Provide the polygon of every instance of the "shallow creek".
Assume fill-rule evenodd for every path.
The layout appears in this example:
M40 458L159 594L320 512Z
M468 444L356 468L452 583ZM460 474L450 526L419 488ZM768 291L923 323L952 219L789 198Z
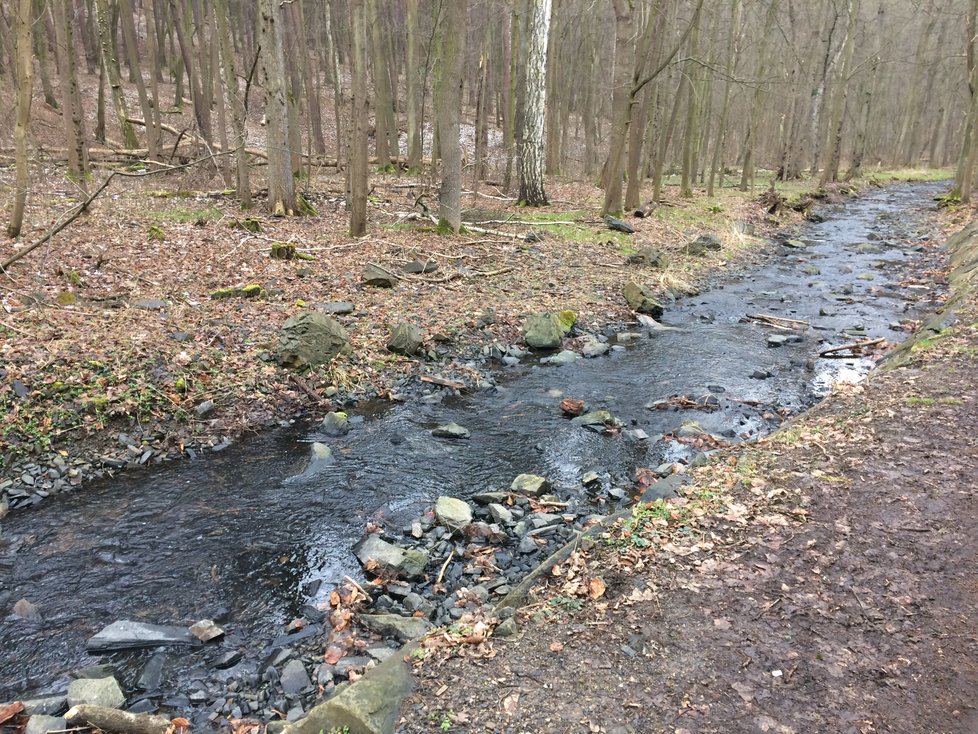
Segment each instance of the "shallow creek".
M116 478L5 518L0 537L0 611L23 597L36 604L44 620L36 623L11 616L0 620L0 701L65 690L71 672L105 660L85 653L85 640L114 619L185 625L203 618L219 619L229 635L219 644L169 652L162 684L148 699L170 713L180 708L195 683L254 671L287 623L324 598L345 574L360 578L360 568L350 549L372 520L395 530L421 514L443 493L465 499L479 492L507 487L514 476L527 471L549 477L559 498L592 512L609 512L621 506L612 489L627 486L633 468L692 460L692 448L659 436L673 433L687 420L732 442L754 438L778 427L779 412L795 414L814 403L839 379L858 379L871 367L869 359L818 359L817 353L826 347L879 337L896 342L908 334L898 323L918 317L933 305L929 287L900 286L909 276L920 276L922 216L938 186L901 184L822 211L827 221L808 226L800 236L806 248L780 246L763 265L719 280L713 289L670 305L662 321L677 330L656 333L603 356L560 367L540 364L536 356L494 372L497 389L462 398L430 399L350 410L354 429L343 438L325 438L309 428L282 429L244 441L215 456ZM570 425L557 407L562 396L584 399L591 410L606 409L623 421L628 432L608 437ZM799 341L772 348L769 336L787 333L741 319L757 312L809 322ZM129 695L151 650L109 657ZM330 444L337 461L325 471L301 478L313 439ZM675 395L712 403L713 410L654 410L646 406ZM430 429L453 420L472 431L469 441L432 438ZM601 497L582 491L581 476L593 469L603 477ZM242 652L237 668L214 673L214 661L232 649Z

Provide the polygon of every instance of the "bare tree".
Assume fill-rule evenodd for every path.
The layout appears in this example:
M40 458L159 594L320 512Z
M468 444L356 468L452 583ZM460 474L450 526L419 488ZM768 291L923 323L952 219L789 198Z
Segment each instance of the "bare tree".
M14 36L16 47L16 68L17 112L14 132L15 158L16 167L14 204L7 232L10 237L18 237L22 229L29 185L28 157L27 140L33 90L33 63L31 50L32 0L18 0L14 22Z
M439 193L439 212L440 226L457 233L461 226L462 153L460 135L460 121L461 111L466 17L468 0L453 0L447 3L440 24L439 43L440 55L435 104L437 111L438 132L442 161L442 178Z
M545 120L547 53L551 8L551 0L529 0L528 35L526 66L525 105L522 123L522 136L518 155L519 187L518 199L521 204L529 206L543 206L549 203L545 192L544 181L544 124Z
M295 190L289 128L289 113L286 92L286 81L285 64L281 33L281 8L278 0L259 0L259 19L261 43L261 77L265 95L267 130L268 182L268 210L276 216L292 215L296 208Z
M368 138L367 129L369 105L367 90L367 55L366 48L367 24L366 9L363 3L358 2L353 5L350 15L351 31L352 97L353 112L350 139L348 184L348 202L350 210L350 230L352 236L358 237L366 234L366 211L368 188L368 165L367 156Z

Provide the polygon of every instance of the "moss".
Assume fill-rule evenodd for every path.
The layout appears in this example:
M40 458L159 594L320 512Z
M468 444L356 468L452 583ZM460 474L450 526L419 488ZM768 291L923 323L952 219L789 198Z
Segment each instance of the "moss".
M318 211L314 205L302 194L298 194L296 198L296 210L299 215L306 216L314 216L318 215Z
M558 319L565 334L573 327L577 320L577 315L574 311L567 309L559 311L558 315Z
M62 292L57 295L56 299L59 304L63 306L72 305L76 303L78 299L76 294L71 292Z
M295 244L275 242L271 246L269 256L274 259L291 260L297 256Z
M233 218L228 226L234 229L241 229L256 234L262 232L262 226L260 220L253 218Z
M214 300L222 300L230 298L258 298L265 295L265 291L260 284L250 284L248 285L224 288L215 290L210 293L210 298Z
M164 230L160 227L156 225L151 225L148 230L148 237L149 241L163 241L165 238L165 234Z
M455 234L455 231L451 224L444 218L440 218L437 224L436 229L436 233L440 235L450 235Z

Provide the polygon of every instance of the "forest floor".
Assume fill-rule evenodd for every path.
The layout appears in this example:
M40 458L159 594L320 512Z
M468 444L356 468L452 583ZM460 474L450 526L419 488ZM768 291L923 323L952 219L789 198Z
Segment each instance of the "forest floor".
M488 183L464 202L487 233L441 236L417 212L436 205L432 182L389 175L372 177L370 234L362 239L349 238L340 176L316 176L304 193L318 209L316 216L278 219L256 215L260 232L241 230L242 215L214 172L195 171L142 178L116 178L90 209L55 238L13 265L0 279L0 494L6 491L14 506L30 504L105 474L224 447L243 434L306 414L313 417L350 400L377 397L396 399L426 387L420 376L472 386L480 380L490 347L521 344L521 319L531 311L571 309L577 314L579 335L634 319L620 293L625 282L635 279L665 294L686 292L719 269L754 258L765 236L794 227L802 216L790 210L770 216L757 197L724 187L716 198L669 202L644 219L628 218L638 230L633 236L611 231L597 215L601 191L589 185L555 180L549 183L552 206L528 212ZM353 313L338 317L349 332L354 352L300 376L273 361L279 326L292 315L338 300L352 304ZM79 193L55 165L38 164L27 218L32 225L20 242L0 241L0 262L39 237L74 205ZM420 326L425 336L425 354L414 358L392 354L386 346L392 326L404 320ZM367 262L397 272L411 261L436 263L435 272L402 276L393 289L366 286L361 276ZM665 251L673 260L665 271L629 263L628 256L649 245ZM686 256L684 246L703 232L718 235L725 247L707 257ZM250 284L262 286L260 298L212 300L212 290ZM310 259L280 260L268 256L273 242L290 243ZM799 181L784 192L793 198L814 185ZM877 180L913 177L919 173L877 174ZM530 230L542 236L536 243L524 241Z
M568 732L704 734L708 732L967 734L978 732L978 520L974 478L978 472L978 303L972 294L953 326L918 342L860 386L849 385L766 440L722 451L711 464L695 471L694 480L678 500L638 506L632 514L556 567L535 589L516 617L520 636L448 656L442 651L416 663L417 688L403 708L398 732Z

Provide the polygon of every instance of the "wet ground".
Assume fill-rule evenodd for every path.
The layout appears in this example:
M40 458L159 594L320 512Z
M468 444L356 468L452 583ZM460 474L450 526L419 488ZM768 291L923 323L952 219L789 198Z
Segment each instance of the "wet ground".
M508 485L516 473L531 472L551 478L557 495L574 505L589 501L580 488L582 474L594 470L603 475L606 487L623 486L635 467L690 460L695 450L674 441L658 439L691 420L728 441L749 439L777 427L783 415L804 410L841 378L856 379L872 365L871 360L819 360L817 353L826 347L881 337L894 342L907 335L900 325L930 308L928 283L903 287L910 278L922 278L927 246L916 229L937 188L929 184L879 190L861 199L821 210L828 219L799 235L805 247L780 246L767 264L724 281L716 288L668 307L663 322L675 328L597 358L558 368L530 359L495 373L498 389L462 399L438 397L387 408L365 407L347 436L332 439L299 429L271 433L240 444L212 458L119 479L5 519L0 544L0 609L23 597L36 604L43 618L39 624L12 617L0 620L0 700L65 689L70 672L100 661L84 652L84 640L115 619L134 619L157 624L188 624L202 618L217 618L230 633L220 645L170 653L156 704L185 704L179 696L197 681L252 672L288 622L327 594L333 583L360 571L350 549L370 520L400 527L445 494L461 497ZM598 435L570 425L556 407L562 396L586 400L591 409L606 409L649 439ZM749 314L766 314L810 323L798 341L772 348L768 338L783 333L742 319ZM301 478L311 440L328 442L338 460L327 471ZM149 653L113 656L124 684L131 687ZM471 430L472 438L458 443L431 437L430 429L453 420ZM646 407L675 396L711 403L711 410L657 410ZM236 671L214 672L215 660L236 648L244 658Z

